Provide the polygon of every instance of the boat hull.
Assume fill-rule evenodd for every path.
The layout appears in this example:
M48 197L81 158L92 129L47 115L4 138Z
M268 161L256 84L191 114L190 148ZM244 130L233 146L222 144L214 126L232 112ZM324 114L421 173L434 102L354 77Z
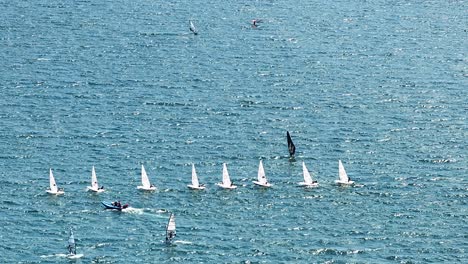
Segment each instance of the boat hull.
M205 186L200 186L188 185L187 184L188 188L195 190L204 190L205 188Z
M123 211L121 210L127 208L123 206L124 207L120 207L112 205L112 203L106 202L101 202L102 204L105 208L105 209L114 210Z
M257 181L253 181L254 184L258 186L265 187L270 187L273 186L269 183L262 183Z
M96 189L90 186L87 186L87 190L90 191L98 193L104 192L104 189Z
M63 195L64 193L64 191L60 191L54 192L50 190L46 190L46 192L52 195Z
M137 186L137 189L145 191L155 191L156 189L156 187L155 186L151 187Z
M315 182L317 183L313 183L299 182L301 183L297 183L301 186L306 187L318 187L319 185L319 183Z
M336 180L335 183L341 185L353 185L354 183L354 181L349 181L347 182L339 180Z
M224 189L235 189L238 187L235 185L226 186L221 183L217 183L217 187L218 186Z

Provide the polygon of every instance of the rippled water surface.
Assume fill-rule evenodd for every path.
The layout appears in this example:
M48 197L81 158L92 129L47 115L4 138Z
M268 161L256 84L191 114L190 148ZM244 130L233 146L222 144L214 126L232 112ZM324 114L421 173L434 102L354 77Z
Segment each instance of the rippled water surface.
M2 191L0 209L0 257L4 263L175 263L442 263L468 262L467 154L468 43L466 1L388 1L380 0L358 1L289 0L277 1L52 1L0 1L0 171ZM177 216L177 242L169 247L163 243L169 211ZM144 164L151 180L159 189L154 193L138 192L140 165ZM68 260L65 256L69 227L74 229L81 260ZM272 189L256 189L251 181L256 179L259 160L263 160ZM334 186L340 158L356 185L351 187ZM309 190L296 186L302 179L302 160L321 185ZM214 185L221 180L222 162L226 162L237 190L221 190ZM100 182L108 190L98 195L86 192L93 164ZM105 211L99 202L115 200L130 204L132 208L124 213ZM53 168L58 185L65 189L65 196L47 195L49 168ZM189 191L192 162L196 165L201 182L207 185L206 191ZM290 132L298 150L294 162L288 159L286 131ZM188 29L188 20L193 19L200 33L193 36ZM257 29L250 26L253 18L261 20Z

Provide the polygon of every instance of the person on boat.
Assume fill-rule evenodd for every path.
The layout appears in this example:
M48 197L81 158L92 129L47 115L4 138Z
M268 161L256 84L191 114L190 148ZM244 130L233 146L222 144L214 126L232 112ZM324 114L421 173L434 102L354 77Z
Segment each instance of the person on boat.
M102 187L99 187L99 189L104 190L104 186L100 186Z
M122 206L120 201L118 201L117 204L117 205L120 209Z
M316 180L312 181L313 184L318 183L318 182L319 181Z
M155 187L152 183L150 186L150 188L154 188Z
M256 28L257 26L257 21L258 20L254 19L252 21L252 27Z
M69 254L73 255L76 254L76 250L75 252L72 246L73 245L68 245L68 248Z
M348 175L348 182L351 182L351 179Z

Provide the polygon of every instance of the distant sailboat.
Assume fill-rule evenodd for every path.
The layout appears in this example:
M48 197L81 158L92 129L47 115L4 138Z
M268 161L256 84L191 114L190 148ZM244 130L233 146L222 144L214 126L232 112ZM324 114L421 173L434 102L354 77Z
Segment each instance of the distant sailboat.
M64 193L63 189L60 189L57 187L55 179L53 175L52 169L50 169L49 177L50 185L50 189L46 190L46 192L50 194L59 195L64 194Z
M260 160L258 172L258 179L257 181L253 181L254 184L264 187L271 187L271 185L267 180L263 166L262 160Z
M143 190L150 191L156 190L156 187L150 183L148 176L145 169L143 165L141 165L141 176L142 186L137 186L137 189Z
M99 187L95 170L94 166L92 166L92 171L91 186L88 186L87 189L91 191L97 192L99 193L104 191L104 187L103 186Z
M205 187L204 185L200 185L199 182L197 174L195 168L194 164L192 164L192 183L189 185L188 186L190 189L201 190L205 189Z
M68 241L68 250L69 252L68 256L72 256L76 255L76 246L74 237L72 229L70 229L70 233Z
M223 163L223 169L222 178L222 182L220 183L218 183L216 184L222 188L227 189L233 189L237 188L237 186L232 184L230 177L228 172L226 163Z
M288 131L287 132L287 138L288 148L291 160L292 158L293 160L295 153L295 146L290 135Z
M304 182L300 182L299 185L309 187L316 187L319 185L318 182L313 180L305 164L305 162L302 163L303 171Z
M189 27L191 32L195 35L199 34L198 33L198 31L195 26L192 20L189 20L190 27Z
M172 213L171 212L168 223L166 227L166 235L165 242L168 244L172 244L174 237L175 239L176 233L176 228L175 215Z
M353 181L349 178L341 161L340 159L339 162L339 180L336 180L335 183L340 184L346 185L350 185L354 184L354 181Z

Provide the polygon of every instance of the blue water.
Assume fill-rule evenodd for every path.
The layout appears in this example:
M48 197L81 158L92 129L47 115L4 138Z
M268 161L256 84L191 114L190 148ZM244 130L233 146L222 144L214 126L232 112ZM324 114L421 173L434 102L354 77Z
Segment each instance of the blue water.
M466 1L379 0L357 1L292 0L272 1L123 1L19 1L0 1L0 185L0 258L2 263L197 263L460 263L468 261L467 151L468 43ZM169 211L177 216L177 243L169 248L163 242ZM240 188L229 191L219 190L214 184L221 180L222 163L227 162L232 179ZM73 228L82 259L72 261L65 258L69 227ZM137 191L142 163L159 191L147 194ZM358 185L346 188L333 185L338 173L338 158ZM320 183L320 188L303 189L296 186L302 179L302 160ZM260 158L273 188L265 190L253 187ZM108 190L100 195L86 192L93 164L100 182ZM65 196L47 196L49 167L53 169L58 185L65 189ZM195 163L201 181L209 186L204 192L190 191L191 163ZM134 208L124 213L104 211L100 202L118 200ZM289 161L285 131L290 131L297 148L296 161ZM201 34L193 36L188 29L188 19L193 19ZM258 28L251 28L250 21L256 17L262 20Z

